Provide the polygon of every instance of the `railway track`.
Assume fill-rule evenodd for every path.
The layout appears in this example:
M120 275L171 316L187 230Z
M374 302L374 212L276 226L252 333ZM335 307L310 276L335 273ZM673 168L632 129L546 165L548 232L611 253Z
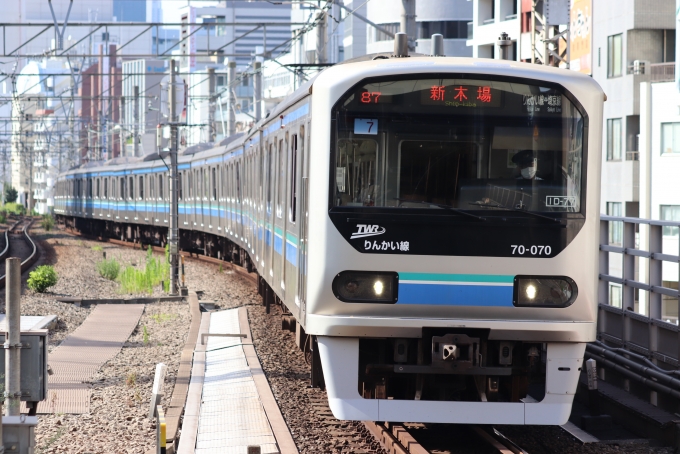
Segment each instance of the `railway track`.
M4 241L5 247L0 253L0 287L4 287L6 278L5 263L5 259L11 257L17 257L21 259L21 269L22 273L32 266L36 262L39 257L37 245L29 235L29 230L34 221L32 217L21 217L8 229L4 233Z
M490 426L431 424L388 423L367 421L363 422L351 421L339 421L333 416L326 399L312 399L314 416L326 426L329 433L339 444L341 452L365 454L385 452L389 454L445 454L449 453L510 454L529 454L495 428ZM193 253L184 256L189 260L196 260L230 267L232 271L257 286L257 275L249 272L243 267L215 258ZM108 238L95 238L69 230L72 234L96 240L104 241L121 246L139 248L139 244ZM369 440L370 450L360 449L358 443L360 439ZM165 249L152 245L153 250L163 253Z
M443 454L496 454L528 454L526 451L500 432L497 428L491 426L467 425L404 423L390 423L364 422L364 424L379 441L388 454L428 454L432 453Z

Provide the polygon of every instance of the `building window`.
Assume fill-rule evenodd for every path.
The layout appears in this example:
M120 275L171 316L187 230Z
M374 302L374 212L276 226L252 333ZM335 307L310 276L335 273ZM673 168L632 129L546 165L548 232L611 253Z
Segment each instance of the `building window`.
M662 154L680 153L680 123L662 123L661 127L662 145Z
M660 219L664 221L674 221L680 223L680 205L660 205ZM678 233L679 231L678 227L668 226L663 226L663 236L669 236L678 237Z
M607 74L609 78L616 77L620 77L622 74L622 64L623 60L622 49L622 34L608 36L608 72Z
M610 305L618 308L622 308L622 287L617 284L613 284L609 283L609 299Z
M613 245L622 245L623 229L623 222L615 222L609 221L609 243ZM606 206L607 214L608 216L621 217L622 215L622 202L607 202Z
M369 43L383 41L390 41L394 39L387 34L375 28L371 27L368 35L369 39ZM388 23L386 24L379 24L379 27L382 29L392 33L396 33L400 31L400 23Z
M466 39L468 34L468 21L425 21L417 23L419 39L430 39L433 34L442 34L445 39Z
M607 160L612 161L616 161L621 160L622 152L622 119L619 118L615 119L607 119Z

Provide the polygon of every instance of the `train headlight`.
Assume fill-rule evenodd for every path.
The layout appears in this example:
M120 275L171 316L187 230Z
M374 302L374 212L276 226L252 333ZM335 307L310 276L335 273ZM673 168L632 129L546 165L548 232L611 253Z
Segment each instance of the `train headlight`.
M332 285L332 289L335 296L341 301L351 303L375 303L392 304L396 303L398 295L398 274L394 272L350 271L342 271L335 276Z
M576 299L578 292L576 284L572 279L564 276L516 276L514 280L513 305L521 307L549 307L562 308L570 306Z

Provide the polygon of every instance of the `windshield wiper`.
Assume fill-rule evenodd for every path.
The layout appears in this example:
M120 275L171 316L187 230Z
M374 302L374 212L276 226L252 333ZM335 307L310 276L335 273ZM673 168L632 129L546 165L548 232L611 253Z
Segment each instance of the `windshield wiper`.
M452 211L459 214L474 218L481 221L486 221L487 219L483 217L472 214L449 205L434 203L423 201L419 201L397 198L393 199L401 202L419 204L434 206Z
M508 207L504 205L497 203L472 202L468 202L472 205L483 207L498 208L504 209L506 210L520 212L528 214L537 217L543 218L561 224L561 220L557 218L552 217L543 215L533 212L522 209L512 207Z

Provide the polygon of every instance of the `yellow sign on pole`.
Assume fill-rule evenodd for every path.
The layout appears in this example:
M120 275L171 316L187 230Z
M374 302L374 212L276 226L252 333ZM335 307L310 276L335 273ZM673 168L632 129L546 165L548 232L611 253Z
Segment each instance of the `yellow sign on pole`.
M592 0L572 0L570 15L570 69L591 75L592 73Z

